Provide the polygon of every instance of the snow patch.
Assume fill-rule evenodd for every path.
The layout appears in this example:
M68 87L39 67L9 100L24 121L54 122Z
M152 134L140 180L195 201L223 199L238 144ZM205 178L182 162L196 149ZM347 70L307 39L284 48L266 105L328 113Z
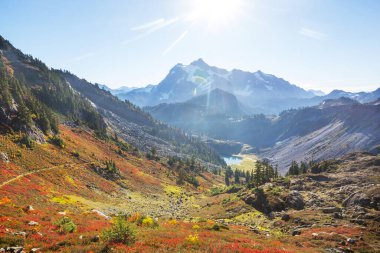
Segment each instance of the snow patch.
M266 88L271 91L273 90L273 87L269 85L265 85Z

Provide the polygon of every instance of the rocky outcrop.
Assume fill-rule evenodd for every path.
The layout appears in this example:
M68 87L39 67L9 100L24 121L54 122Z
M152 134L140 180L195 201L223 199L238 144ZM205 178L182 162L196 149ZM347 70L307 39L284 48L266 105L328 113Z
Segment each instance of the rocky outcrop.
M287 196L285 201L287 206L290 208L297 209L295 210L300 210L304 208L305 204L304 205L304 200L301 194L297 191L291 191L288 196Z
M367 208L372 208L376 210L380 210L380 186L378 186L366 191L359 191L352 194L348 197L342 203L344 207L350 207L359 206Z
M8 156L7 153L1 152L0 153L0 161L2 161L6 163L9 163L10 161Z
M245 203L249 204L250 205L256 209L264 213L270 213L271 211L271 209L269 205L266 197L263 190L259 188L259 189L256 190L254 194L251 194L244 199Z

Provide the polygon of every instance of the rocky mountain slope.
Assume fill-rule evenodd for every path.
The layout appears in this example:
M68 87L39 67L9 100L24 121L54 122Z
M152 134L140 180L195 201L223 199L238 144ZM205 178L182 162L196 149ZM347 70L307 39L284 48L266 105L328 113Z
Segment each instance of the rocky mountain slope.
M288 130L280 133L271 148L266 150L262 150L261 156L269 158L274 163L278 164L280 168L287 168L290 164L292 160L301 161L320 160L338 157L353 151L370 151L375 153L379 153L380 133L380 108L378 104L374 102L373 103L361 104L353 100L342 98L337 100L326 100L318 106L300 110L283 114L278 124Z
M299 239L297 244L300 248L304 247L303 252L308 252L306 247L313 245L317 247L323 246L325 252L377 252L380 248L379 226L380 220L380 179L378 175L380 167L380 156L367 153L352 153L345 156L315 164L304 174L290 177L286 180L280 179L251 190L243 188L234 193L247 204L266 213L270 221L263 219L258 223L257 214L246 216L242 222L248 225L256 218L252 230L259 234L271 232L277 230L291 234ZM234 199L234 196L224 196L225 198Z

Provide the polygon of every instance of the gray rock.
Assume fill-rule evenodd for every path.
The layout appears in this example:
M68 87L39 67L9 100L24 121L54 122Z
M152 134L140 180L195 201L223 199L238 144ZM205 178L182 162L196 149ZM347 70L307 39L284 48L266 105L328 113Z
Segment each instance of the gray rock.
M17 246L13 247L7 247L6 251L8 252L15 253L21 253L23 251L23 247Z
M14 232L13 235L17 235L15 236L20 235L22 235L20 236L26 237L27 233L23 231L16 231L18 232Z
M378 209L380 205L380 196L378 188L377 188L375 192L371 193L357 192L352 194L342 202L343 206L348 207L361 206L361 207Z
M328 214L329 213L341 213L342 211L342 209L338 207L327 207L319 209L324 213Z
M285 221L289 221L290 219L290 215L289 214L285 214L280 218Z
M29 205L27 206L23 209L25 212L33 211L36 210L32 207L34 206Z
M38 226L39 224L40 223L33 221L28 222L28 225L31 226Z
M1 152L0 153L0 161L2 161L6 163L9 163L10 161L8 156L7 153Z
M100 241L100 237L101 236L97 235L91 238L91 242L99 242Z
M342 213L338 212L335 212L333 215L334 218L337 219L342 219L343 218Z
M287 196L285 201L288 207L298 210L299 210L303 209L305 204L304 205L304 200L301 194L297 191L291 191L288 196Z
M291 234L293 235L291 236L294 236L301 235L301 231L299 230L293 230Z

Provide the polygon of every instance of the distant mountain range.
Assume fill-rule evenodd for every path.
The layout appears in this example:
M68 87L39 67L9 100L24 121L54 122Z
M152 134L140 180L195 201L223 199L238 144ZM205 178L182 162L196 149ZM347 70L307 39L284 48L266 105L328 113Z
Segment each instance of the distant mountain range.
M250 72L235 69L230 71L216 67L210 66L201 59L199 59L188 65L178 64L172 68L167 76L157 85L149 85L143 88L127 89L129 88L122 88L118 90L111 90L112 93L122 99L126 99L141 107L149 106L150 107L164 103L169 104L186 102L192 98L209 93L215 89L219 89L234 95L240 104L245 108L248 115L260 113L269 114L277 114L284 110L316 105L326 99L349 97L363 103L373 101L380 97L380 89L368 93L364 92L354 93L336 90L326 95L323 92L315 90L305 90L282 79L270 74L263 73L262 71Z

